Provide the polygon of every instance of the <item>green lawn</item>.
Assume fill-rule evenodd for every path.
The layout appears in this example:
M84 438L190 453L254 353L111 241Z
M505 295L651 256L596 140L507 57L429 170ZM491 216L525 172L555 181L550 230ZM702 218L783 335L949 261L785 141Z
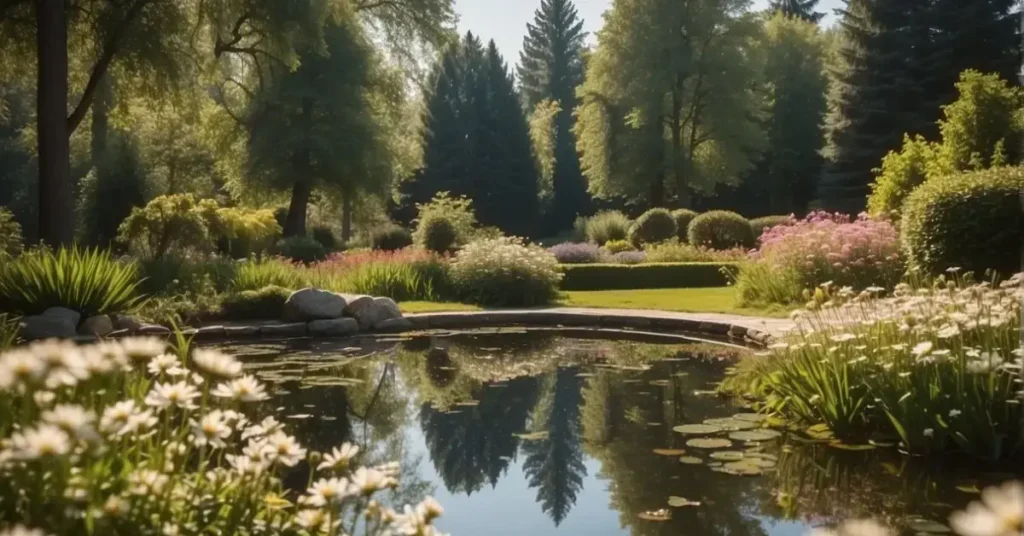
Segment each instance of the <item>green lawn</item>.
M789 312L783 309L756 309L735 307L735 292L733 286L712 288L588 291L577 291L563 292L557 305L568 307L644 309L685 312L707 312L776 317L785 318ZM482 310L477 306L455 303L415 302L404 302L399 305L404 312L411 313L464 311Z

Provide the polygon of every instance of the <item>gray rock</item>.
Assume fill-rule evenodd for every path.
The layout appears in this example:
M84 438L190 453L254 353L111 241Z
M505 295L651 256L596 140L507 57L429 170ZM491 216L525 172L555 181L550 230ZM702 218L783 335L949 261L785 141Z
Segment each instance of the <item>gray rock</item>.
M224 328L224 335L230 338L237 337L250 337L259 335L259 326L229 326Z
M206 326L198 328L196 332L196 338L204 340L223 338L225 334L225 328L221 325L214 325L212 326Z
M318 289L306 288L293 292L288 298L284 307L284 320L295 322L301 321L306 322L313 320L338 318L342 316L347 304L346 300L341 295Z
M365 331L370 329L383 321L402 317L401 311L397 305L392 299L384 297L377 297L370 300L363 300L357 301L351 309L351 316L357 320L361 330Z
M144 324L137 330L139 334L146 335L168 335L172 332L170 329L164 326L155 324Z
M111 338L123 337L131 335L133 332L132 330L124 329L118 329L106 335Z
M43 312L41 316L65 319L69 321L77 327L79 322L81 319L81 315L79 312L63 307L50 307Z
M117 315L113 322L113 326L115 330L122 330L137 331L145 324L137 317L128 315Z
M19 332L20 336L27 340L32 340L52 338L73 338L76 334L76 325L69 317L40 315L22 317L19 324Z
M398 318L393 318L379 322L373 326L373 331L384 332L392 332L392 333L408 331L414 329L414 323L408 319L403 317Z
M298 323L274 324L264 325L259 327L260 333L262 335L280 337L297 337L306 335L307 323Z
M102 337L109 335L115 329L112 321L108 315L95 315L84 320L78 330L79 335L90 335Z
M344 316L355 317L355 311L369 305L374 299L372 296L355 294L346 294L342 293L341 295L346 301L346 306L344 310Z
M321 336L332 337L352 335L359 332L359 326L357 321L352 318L336 318L310 321L307 326L308 333L312 336Z

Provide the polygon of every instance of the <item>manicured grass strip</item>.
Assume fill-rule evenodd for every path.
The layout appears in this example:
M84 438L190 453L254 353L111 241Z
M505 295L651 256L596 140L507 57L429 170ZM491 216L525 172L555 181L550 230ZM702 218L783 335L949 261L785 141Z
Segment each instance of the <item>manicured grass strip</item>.
M444 312L475 311L483 310L479 306L467 304L448 302L407 301L399 303L399 307L403 313L421 313Z
M583 264L558 266L564 275L560 289L567 291L599 291L623 289L705 288L726 286L737 270L737 263L649 263L635 265L613 264Z
M781 308L767 309L741 308L736 306L735 287L719 287L714 288L618 290L598 291L576 291L564 292L560 305L573 307L639 309L703 313L723 313L743 315L776 317L783 318L789 313Z

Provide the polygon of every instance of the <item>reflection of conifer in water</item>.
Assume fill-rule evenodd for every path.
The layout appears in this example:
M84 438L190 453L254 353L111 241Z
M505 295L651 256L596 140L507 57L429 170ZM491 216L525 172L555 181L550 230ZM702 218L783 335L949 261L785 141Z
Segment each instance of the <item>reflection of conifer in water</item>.
M546 431L548 435L544 439L524 442L523 450L526 455L524 469L532 488L537 488L537 499L545 513L551 516L556 526L562 522L574 505L586 474L581 443L580 410L582 379L577 376L578 370L574 368L562 368L544 379L542 393L531 415L531 431L537 432Z
M425 403L421 408L420 418L432 464L441 476L447 490L452 493L463 492L468 494L481 489L486 482L495 485L516 454L520 439L515 435L525 429L528 415L536 394L536 379L523 378L509 382L502 388L475 387L472 393L478 404L474 406L454 406L450 412L441 411Z

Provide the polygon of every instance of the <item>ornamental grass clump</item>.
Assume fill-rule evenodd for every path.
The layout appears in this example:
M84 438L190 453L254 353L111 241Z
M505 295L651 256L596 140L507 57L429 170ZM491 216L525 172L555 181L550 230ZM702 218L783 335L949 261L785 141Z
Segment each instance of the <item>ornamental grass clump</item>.
M771 227L762 235L760 248L750 255L750 263L741 270L737 284L742 304L771 303L800 303L803 291L830 281L837 287L849 286L859 291L871 286L880 286L890 290L901 279L904 269L897 230L889 221L872 219L864 215L853 221L846 215L815 212L792 225Z
M505 306L530 306L547 304L557 296L558 286L563 276L558 270L558 261L550 252L537 246L524 244L522 240L512 237L478 240L465 246L455 257L451 266L452 282L459 298L480 305Z
M894 443L914 454L955 452L981 459L1006 459L1021 451L1022 355L1019 336L1024 275L1018 274L1001 284L974 283L970 277L941 277L913 285L900 283L891 298L882 297L883 287L872 287L857 294L851 287L822 286L810 297L806 310L795 312L798 330L758 358L725 383L726 387L760 397L767 411L806 426L823 425L831 435L847 443L863 443L871 439Z
M310 451L272 417L256 420L253 404L270 397L265 385L243 372L241 362L216 350L190 349L181 336L173 349L160 339L135 338L83 347L51 340L0 353L0 401L5 409L0 422L0 526L17 525L50 534L104 535L109 534L264 534L268 535L337 534L437 534L431 524L443 511L431 497L399 514L384 504L386 492L398 486L398 463L360 467L358 447L346 443L325 454ZM308 472L306 490L299 492L284 485L281 478L299 471Z
M547 249L561 264L585 264L602 262L604 255L600 247L592 243L562 243Z

